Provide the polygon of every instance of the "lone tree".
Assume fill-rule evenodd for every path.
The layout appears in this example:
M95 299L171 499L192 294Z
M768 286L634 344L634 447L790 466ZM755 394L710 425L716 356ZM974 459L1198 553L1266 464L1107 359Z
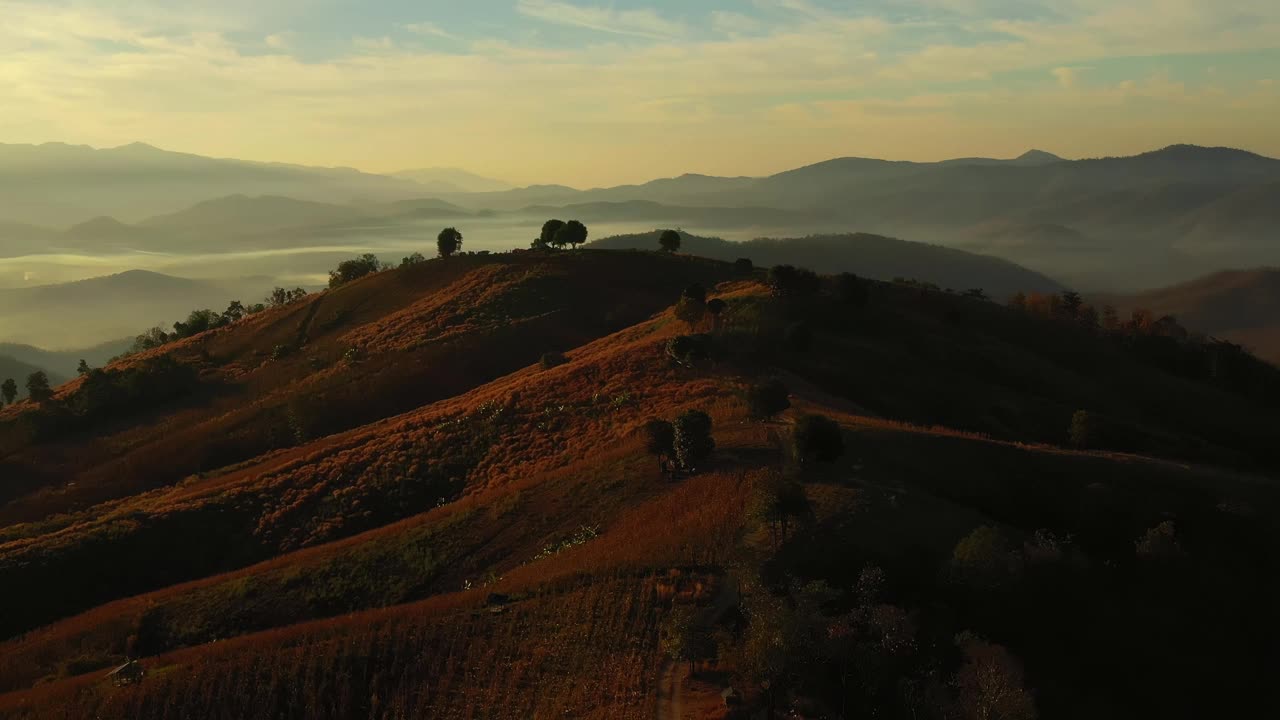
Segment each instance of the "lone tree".
M753 419L762 420L771 418L791 407L788 388L779 379L771 378L753 384L747 388L746 398L749 414Z
M662 250L669 253L675 253L680 249L682 240L679 232L669 229L662 232L659 238L659 245Z
M77 374L82 376L90 373L92 369L84 359L80 359L79 363L77 367Z
M536 249L545 249L551 247L555 244L555 239L558 232L565 226L564 222L558 219L550 219L543 224L539 237L534 240L532 247Z
M673 424L663 419L651 419L643 426L642 430L646 451L657 458L660 470L664 474L670 472L672 460L675 456L675 430Z
M26 383L26 387L30 398L35 402L40 403L45 403L52 399L53 393L48 376L44 371L36 371L28 376Z
M706 312L711 315L715 329L719 329L723 313L727 308L727 303L723 300L719 298L714 298L706 303Z
M461 249L463 240L463 236L455 227L447 227L438 234L437 241L438 256L446 258L450 257Z
M0 395L6 404L11 404L15 402L18 392L18 386L13 378L9 378L4 381L0 388Z
M794 429L795 446L801 462L816 460L823 462L832 462L842 456L845 448L841 428L836 422L825 416L816 414L808 414L801 417L797 422Z
M577 245L585 243L588 237L588 229L584 224L577 220L570 220L557 230L551 243L557 247L569 245L575 248Z
M674 447L676 459L683 470L694 472L699 464L710 457L716 446L711 434L711 419L709 415L699 410L690 410L681 414L674 423Z
M774 545L786 540L788 531L793 521L802 520L812 515L812 509L802 485L793 479L785 478L778 474L773 474L756 489L753 501L753 515L769 526Z
M734 268L737 273L743 275L749 275L754 272L754 266L752 260L744 257L736 259L734 263Z

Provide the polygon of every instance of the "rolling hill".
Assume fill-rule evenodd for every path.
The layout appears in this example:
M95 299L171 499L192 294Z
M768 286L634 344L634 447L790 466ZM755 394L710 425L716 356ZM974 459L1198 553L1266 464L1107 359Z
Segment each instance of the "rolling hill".
M420 187L411 181L340 168L321 168L209 158L159 149L142 143L106 149L52 143L43 145L0 145L0 187L6 198L2 219L52 227L65 227L105 215L133 222L211 199L238 193L249 195L284 195L306 200L344 203L358 196L384 200L403 199L420 194Z
M18 343L37 338L41 347L76 348L89 343L110 342L126 336L131 337L157 324L169 324L185 316L193 309L204 307L224 308L230 300L240 296L240 288L232 282L230 289L219 284L170 276L153 272L137 270L75 282L17 288L0 289L0 335L5 341ZM254 297L270 288L258 289L254 283Z
M992 295L1001 297L1018 292L1055 292L1062 287L1047 277L999 258L980 255L944 247L867 234L857 234L781 239L761 239L745 242L731 242L716 238L699 237L682 232L681 252L728 261L744 257L761 267L783 264L798 264L825 273L852 272L861 276L886 281L896 278L916 279L958 289L981 288ZM653 249L657 247L660 230L647 233L611 237L591 242L591 246L608 249Z
M1252 270L1236 270L1214 273L1186 283L1130 295L1104 295L1098 297L1098 302L1115 305L1124 315L1138 308L1146 308L1157 315L1172 315L1190 329L1211 335L1249 347L1260 356L1280 365L1280 268L1260 268Z
M578 251L459 255L376 274L125 360L61 387L53 403L5 408L0 423L0 583L11 589L0 624L0 717L676 717L684 707L723 717L722 688L741 688L744 711L875 712L896 717L974 714L996 684L1003 702L1051 716L1131 717L1136 707L1179 718L1215 711L1266 715L1273 709L1266 639L1276 634L1279 493L1273 432L1280 409L1280 370L1218 360L1219 373L1201 372L1216 349L1138 333L1122 337L915 284L822 279L815 288L770 287L763 273L700 257L589 248ZM650 453L649 421L703 410L715 447L701 442L699 415L680 418L670 451L684 468L672 473ZM724 307L711 318L671 307L696 284ZM750 388L766 378L783 382L785 404L762 413ZM117 686L105 673L132 657L142 669Z

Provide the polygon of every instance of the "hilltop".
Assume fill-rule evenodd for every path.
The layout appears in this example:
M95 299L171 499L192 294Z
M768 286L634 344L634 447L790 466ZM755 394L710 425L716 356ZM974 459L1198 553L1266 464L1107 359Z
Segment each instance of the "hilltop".
M744 242L731 242L716 238L701 237L681 232L681 250L689 254L729 261L744 257L762 266L793 263L825 273L854 272L865 277L887 281L897 278L917 279L956 289L980 288L995 296L1002 297L1018 292L1055 292L1062 287L1048 277L1001 259L939 246L862 233L785 239L760 239ZM652 249L657 247L660 230L647 233L616 236L591 242L591 246L607 249Z
M372 274L126 359L63 386L47 407L24 403L1 411L0 582L13 588L0 631L0 717L310 716L647 718L718 699L725 684L744 690L747 707L878 709L891 717L965 712L988 696L974 674L997 678L1006 696L1050 715L1124 716L1138 706L1170 714L1268 710L1266 658L1247 638L1274 634L1275 557L1277 372L1219 347L1180 340L1159 328L1100 329L1082 312L1043 315L913 281L794 277L701 257L594 249L459 255ZM715 450L672 474L649 451L648 421L706 411ZM797 432L811 412L831 419L842 451L817 453ZM782 381L788 406L761 414L748 389L770 377ZM147 675L136 685L113 687L104 671L137 656ZM724 307L690 315L700 290ZM1127 681L1096 684L1096 672Z

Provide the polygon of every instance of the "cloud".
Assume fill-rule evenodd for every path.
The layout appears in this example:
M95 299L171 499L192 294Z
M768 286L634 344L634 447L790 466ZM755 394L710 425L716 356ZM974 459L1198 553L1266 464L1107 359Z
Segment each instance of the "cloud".
M1061 87L1068 89L1072 89L1076 87L1081 72L1090 68L1072 67L1059 67L1051 69L1050 74L1056 79Z
M288 49L291 45L295 34L287 32L269 34L264 40L265 44L272 49Z
M685 31L683 24L667 20L652 10L617 10L610 7L582 6L556 0L518 0L516 8L520 14L551 23L614 34L655 39L662 39L682 36Z
M755 18L741 13L725 11L712 11L710 18L713 29L722 33L737 35L755 34L763 28L763 23Z
M406 24L404 28L408 31L414 34L425 36L430 36L446 38L454 38L454 35L446 31L435 23L429 22L418 22Z
M402 23L360 27L368 36L315 51L312 37L278 32L281 52L261 53L269 28L209 31L195 19L121 14L114 7L0 1L7 21L0 28L0 140L23 142L57 140L113 146L141 138L163 147L215 155L393 170L412 165L451 165L526 182L554 181L586 186L647 179L680 170L748 175L845 153L925 159L934 154L990 154L1047 141L1083 156L1124 149L1099 145L1130 131L1142 148L1150 145L1134 128L1152 127L1159 140L1245 145L1270 154L1280 153L1280 136L1258 120L1280 111L1274 87L1260 83L1275 52L1230 73L1239 63L1216 62L1227 97L1212 101L1201 74L1151 76L1151 64L1128 66L1132 56L1265 47L1280 10L1265 11L1250 28L1193 27L1206 13L1180 10L1153 35L1141 27L1100 26L1094 17L1116 12L1100 0L1076 0L1077 16L1030 20L974 19L972 34L959 39L951 26L865 14L809 16L804 3L772 2L751 30L752 11L702 15L700 31L651 12L525 0L518 6L525 16L649 41L539 44L496 34L479 40L450 25L463 43L392 42L409 27ZM1178 6L1208 7L1209 0L1178 0ZM435 38L437 27L426 22L417 34ZM1123 77L1144 78L1125 87L1116 82ZM300 27L283 18L274 27Z

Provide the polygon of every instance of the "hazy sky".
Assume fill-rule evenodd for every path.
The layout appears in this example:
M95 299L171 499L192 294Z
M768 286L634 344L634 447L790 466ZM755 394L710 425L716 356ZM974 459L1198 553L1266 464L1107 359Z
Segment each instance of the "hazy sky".
M1276 0L738 0L0 0L0 142L62 141L107 146L136 141L201 154L390 170L424 166L457 166L520 183L555 182L584 186L636 181L685 172L761 174L843 154L922 160L964 155L1013 156L1034 145L1069 157L1132 153L1176 142L1233 145L1280 157L1280 3Z

